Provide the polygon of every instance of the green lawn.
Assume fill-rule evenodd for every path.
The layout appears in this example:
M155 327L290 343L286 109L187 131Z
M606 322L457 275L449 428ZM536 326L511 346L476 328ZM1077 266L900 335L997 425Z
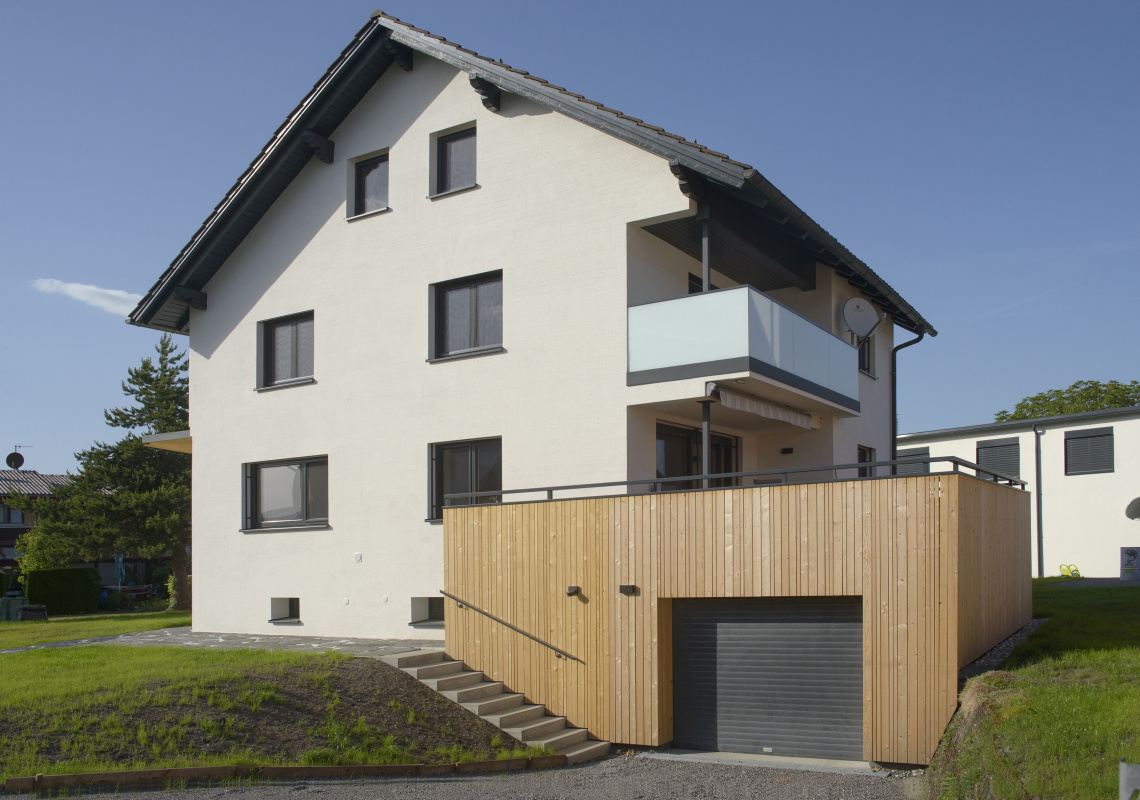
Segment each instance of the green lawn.
M169 611L163 612L110 615L97 615L82 617L65 617L48 621L0 622L0 650L53 642L98 637L164 628L191 625L191 611Z
M1004 669L971 679L963 693L961 711L945 737L938 761L939 794L947 798L989 797L1012 798L1034 797L1097 798L1116 796L1119 759L1140 763L1140 587L1064 587L1065 580L1045 580L1034 584L1034 613L1051 619L1016 650Z
M548 754L550 750L519 748L519 743L400 672L378 662L335 653L319 654L274 650L91 646L31 650L0 656L0 777L226 764L352 764L437 763Z

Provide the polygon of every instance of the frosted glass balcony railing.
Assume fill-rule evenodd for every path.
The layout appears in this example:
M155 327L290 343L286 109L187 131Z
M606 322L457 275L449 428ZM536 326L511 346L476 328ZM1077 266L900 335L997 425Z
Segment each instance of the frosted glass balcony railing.
M748 370L858 411L858 359L855 347L756 290L745 286L705 293L628 308L628 385L635 385Z

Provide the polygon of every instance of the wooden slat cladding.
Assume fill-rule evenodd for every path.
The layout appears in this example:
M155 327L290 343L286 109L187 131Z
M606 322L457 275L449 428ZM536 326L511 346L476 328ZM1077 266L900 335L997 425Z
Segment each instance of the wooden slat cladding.
M1028 536L1018 538L1005 535L1008 530L1030 530L1028 503L1011 502L1008 493L992 492L978 482L970 481L961 483L959 503L958 582L959 586L958 667L977 659L1012 630L1029 622L1032 617L1032 588L1030 571L1017 568L1031 561L1030 540Z
M447 601L447 652L602 739L638 745L662 745L672 740L672 598L863 596L864 756L882 762L928 763L957 704L957 669L1029 620L1029 494L962 475L933 475L860 481L614 497L445 510L445 590L575 656L576 660L557 659L551 650L479 614ZM565 596L569 585L581 586L579 597ZM633 595L619 594L621 584L637 587Z

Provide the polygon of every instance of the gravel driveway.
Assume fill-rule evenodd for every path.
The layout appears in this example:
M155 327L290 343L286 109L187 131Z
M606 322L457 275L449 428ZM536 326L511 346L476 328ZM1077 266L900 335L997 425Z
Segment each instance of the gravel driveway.
M683 763L625 755L568 768L503 774L416 777L394 776L376 779L286 781L245 788L198 788L177 793L180 800L297 800L301 797L318 797L322 800L503 800L507 798L554 800L665 800L670 797L698 800L870 800L926 797L925 776L897 777L838 774L723 765ZM157 795L155 791L138 791L132 795Z

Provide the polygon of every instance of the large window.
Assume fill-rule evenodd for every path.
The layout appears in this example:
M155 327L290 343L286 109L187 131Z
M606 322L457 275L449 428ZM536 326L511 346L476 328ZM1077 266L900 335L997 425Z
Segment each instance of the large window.
M702 432L698 429L658 422L656 428L656 477L663 478L693 476L701 474L703 462L702 451ZM739 449L736 437L710 432L710 474L725 474L739 471ZM663 491L675 491L700 488L699 481L671 481L660 485ZM710 480L710 487L720 487L738 485L738 479L721 478Z
M474 186L476 182L476 131L474 127L458 132L438 137L436 156L436 179L435 194L440 194Z
M312 311L304 314L263 322L264 351L263 356L263 386L269 387L313 377L314 371L314 321Z
M442 519L442 511L444 507L498 502L501 497L493 495L476 498L444 498L449 494L473 492L502 490L501 450L501 439L480 440L432 445L430 449L430 470L431 492L429 504L429 519L435 520Z
M436 327L434 358L440 358L502 347L503 302L502 272L498 271L434 286Z
M1114 439L1112 426L1080 430L1065 431L1065 475L1089 474L1114 472Z
M387 154L357 162L355 166L355 193L353 215L359 215L386 209L388 205L389 160Z
M244 529L326 525L329 517L328 494L328 465L327 456L307 459L251 464L245 465L244 510Z
M0 503L0 525L22 525L24 522L23 512Z
M1018 437L1007 437L998 439L984 440L976 442L976 463L981 467L1014 478L1020 478L1020 443ZM994 477L983 473L978 476L984 479L996 481Z

